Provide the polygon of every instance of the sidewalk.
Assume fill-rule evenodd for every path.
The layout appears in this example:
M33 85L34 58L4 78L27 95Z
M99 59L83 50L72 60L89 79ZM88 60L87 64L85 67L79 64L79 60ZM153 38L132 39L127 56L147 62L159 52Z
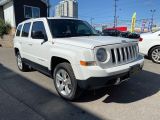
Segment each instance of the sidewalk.
M2 38L0 38L0 47L11 48L13 47L13 40L14 36L12 35L4 35L4 37Z

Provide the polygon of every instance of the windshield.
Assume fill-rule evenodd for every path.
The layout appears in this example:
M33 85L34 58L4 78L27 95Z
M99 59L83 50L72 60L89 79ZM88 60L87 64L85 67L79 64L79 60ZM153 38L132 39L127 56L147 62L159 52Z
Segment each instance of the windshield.
M49 26L53 37L55 38L70 37L88 36L98 36L98 34L94 28L86 22L84 21L79 20L61 19L48 19Z

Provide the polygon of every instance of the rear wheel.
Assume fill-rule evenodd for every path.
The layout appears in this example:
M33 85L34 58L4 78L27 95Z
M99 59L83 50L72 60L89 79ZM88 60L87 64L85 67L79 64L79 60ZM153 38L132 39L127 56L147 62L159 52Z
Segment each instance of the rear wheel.
M150 53L150 57L153 62L156 63L160 64L160 46L156 47L155 47L151 49Z
M30 70L29 66L24 63L23 62L21 56L19 52L17 52L16 57L17 61L17 65L20 71L21 71L25 72Z
M61 96L66 99L70 100L74 100L80 96L81 91L79 87L78 86L77 81L74 75L72 68L70 64L65 62L66 63L61 63L57 65L54 71L54 81L55 87L60 96Z

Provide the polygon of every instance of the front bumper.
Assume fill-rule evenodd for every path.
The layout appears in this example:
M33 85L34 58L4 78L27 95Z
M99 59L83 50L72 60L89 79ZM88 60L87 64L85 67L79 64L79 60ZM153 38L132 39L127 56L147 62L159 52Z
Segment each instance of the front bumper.
M78 80L78 86L82 89L93 89L107 86L112 85L117 85L129 79L130 75L129 76L129 72L121 74L119 74L114 76L104 77L93 77L86 80Z
M78 85L82 88L86 89L87 88L92 88L104 86L112 84L112 85L118 82L119 83L129 78L130 78L130 71L131 67L136 66L134 65L138 65L140 66L140 70L142 70L144 64L144 60L143 56L139 55L137 59L133 62L123 65L111 68L106 69L102 69L98 67L93 67L85 68L81 71L83 71L83 75L82 73L84 79L82 80L79 79L78 81Z

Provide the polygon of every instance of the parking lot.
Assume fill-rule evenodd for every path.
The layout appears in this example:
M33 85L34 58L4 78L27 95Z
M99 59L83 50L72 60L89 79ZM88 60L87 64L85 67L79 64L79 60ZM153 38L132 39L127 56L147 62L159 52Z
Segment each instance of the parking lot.
M87 91L78 101L74 102L69 102L62 99L58 96L54 87L52 79L36 71L21 73L17 68L13 49L7 48L0 48L0 120L58 120L62 119L71 120L69 119L78 120L91 120L95 119L118 120L160 120L160 65L152 63L152 61L146 59L144 68L142 72L134 77L128 81L118 86L114 86L94 91Z

